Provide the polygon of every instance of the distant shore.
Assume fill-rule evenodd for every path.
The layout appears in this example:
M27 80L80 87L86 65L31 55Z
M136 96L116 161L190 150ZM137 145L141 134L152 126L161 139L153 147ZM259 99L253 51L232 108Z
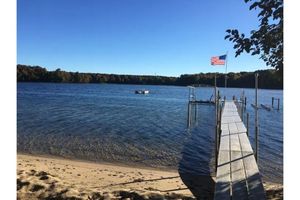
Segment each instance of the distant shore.
M216 75L218 87L224 87L224 82L225 74L221 73L212 73L214 72L206 73L183 74L178 77L170 76L146 75L111 74L97 73L67 72L59 68L54 71L49 71L43 67L17 64L17 82L43 82L66 83L108 83L127 84L150 85L163 85L186 86L190 85L201 86L214 86L215 76ZM240 88L254 88L254 74L259 72L259 87L263 89L283 89L283 75L274 69L268 69L266 70L259 70L252 72L229 72L227 75L227 87Z
M17 191L18 199L28 199L53 198L64 199L71 198L76 200L83 199L167 199L196 199L188 188L182 181L177 171L171 170L162 170L146 168L141 168L125 166L119 166L105 163L96 163L72 160L60 158L44 156L28 155L19 153L17 156ZM264 183L268 199L283 199L283 186L279 184L269 183Z

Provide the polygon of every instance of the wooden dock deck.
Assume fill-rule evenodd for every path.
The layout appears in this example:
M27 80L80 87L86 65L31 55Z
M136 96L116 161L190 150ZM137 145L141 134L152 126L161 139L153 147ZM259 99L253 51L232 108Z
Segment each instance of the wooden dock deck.
M261 178L251 145L248 138L246 129L238 113L237 107L234 101L225 101L224 104L221 116L221 128L220 143L218 151L218 158L216 178L215 195L214 200L246 199L254 199L256 200L265 199L265 194Z

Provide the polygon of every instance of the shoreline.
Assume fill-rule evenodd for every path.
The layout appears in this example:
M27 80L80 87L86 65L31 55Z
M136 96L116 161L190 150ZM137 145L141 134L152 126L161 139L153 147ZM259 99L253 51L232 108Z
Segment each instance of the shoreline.
M113 166L141 169L158 171L173 172L175 173L178 172L177 168L174 166L164 166L157 166L153 167L141 164L139 164L132 162L125 163L125 162L104 161L95 161L87 159L82 159L65 157L56 155L46 154L39 154L23 152L17 152L17 155L22 155L26 156L39 157L47 159L52 159L64 161L65 160L83 163L98 164L102 165Z
M163 199L196 199L182 176L175 170L159 169L148 167L127 166L127 165L103 162L99 163L90 161L69 159L63 158L56 156L36 155L17 152L17 195L19 200L26 199L55 198L65 199L72 198L76 200L83 199L132 199L136 198L145 199L150 199L154 198ZM265 189L268 199L283 199L283 185L269 182L264 182ZM208 185L207 177L200 177L201 185L200 187Z
M167 172L171 172L178 173L178 169L176 167L172 166L149 166L141 164L139 164L131 162L125 163L126 162L102 161L95 161L87 159L82 159L65 157L56 155L46 154L39 154L24 152L19 152L18 150L17 155L31 156L36 157L46 158L46 159L50 158L63 161L63 160L67 160L71 161L84 163L97 164L111 166L126 167L131 168L142 169L158 171ZM278 181L278 182L267 179L264 179L264 177L262 177L263 182L269 183L272 184L283 185L283 182ZM215 175L211 177L215 178Z
M140 84L122 83L85 83L67 82L45 82L39 81L41 82L35 81L17 81L17 83L30 83L47 84L93 84L97 85L101 84L106 85L125 85L142 86L163 86L170 87L168 86L181 87L185 88L189 85L174 85L160 84L154 85L156 84ZM225 87L227 88L234 89L256 89L253 87ZM283 88L259 88L262 90L272 90L279 91L279 90L283 91ZM214 88L213 84L212 86L199 86L195 88ZM224 86L220 87L218 88L225 88Z

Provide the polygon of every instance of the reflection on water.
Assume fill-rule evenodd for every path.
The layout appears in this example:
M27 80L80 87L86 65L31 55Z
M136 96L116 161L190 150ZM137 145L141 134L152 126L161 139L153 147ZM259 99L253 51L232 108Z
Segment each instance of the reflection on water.
M18 83L17 98L17 125L18 151L31 153L56 155L71 158L86 159L96 161L105 161L175 169L179 168L181 172L204 175L209 174L213 152L214 138L214 105L198 105L197 125L187 130L187 105L188 91L186 87L166 86L149 86L102 84L64 84L42 83ZM259 110L260 126L260 168L264 177L270 181L282 182L282 145L283 141L282 118L282 111L267 111ZM246 88L245 93L249 103L247 110L250 115L250 140L254 145L254 110L249 105L254 102L254 90ZM260 90L260 103L271 104L271 96L282 99L282 91L270 90ZM213 88L202 88L196 90L197 97L205 100L210 98L213 93ZM221 95L225 95L229 98L234 95L240 96L242 89L221 89ZM135 95L134 90L144 89L151 90L149 95Z

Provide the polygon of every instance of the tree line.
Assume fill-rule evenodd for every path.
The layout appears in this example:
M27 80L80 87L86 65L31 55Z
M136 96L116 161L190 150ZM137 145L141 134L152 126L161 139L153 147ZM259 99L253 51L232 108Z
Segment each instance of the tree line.
M49 71L45 68L40 66L32 66L17 64L17 82L44 82L67 83L106 83L129 84L156 85L172 85L185 86L189 85L200 86L213 86L215 79L215 73L184 74L179 77L158 76L144 75L122 75L114 74L92 73L66 72L59 68L53 71ZM283 78L282 73L278 73L278 71L271 69L266 70L260 70L253 72L249 72L227 73L227 87L252 88L254 87L254 74L259 72L259 87L267 89L283 89ZM225 74L218 73L217 76L217 85L220 87L224 87L224 78Z

